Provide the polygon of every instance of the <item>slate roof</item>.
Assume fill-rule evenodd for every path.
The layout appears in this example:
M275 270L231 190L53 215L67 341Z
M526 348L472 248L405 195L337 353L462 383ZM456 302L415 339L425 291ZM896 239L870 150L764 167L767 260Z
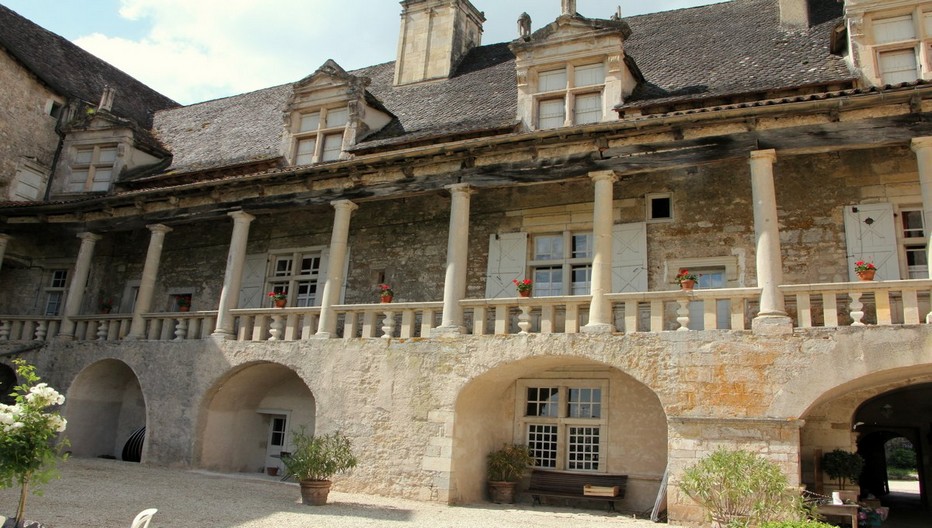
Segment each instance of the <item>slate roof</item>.
M155 91L122 71L73 44L66 39L46 30L24 18L0 4L0 45L11 55L54 91L65 97L74 97L92 105L98 104L105 85L109 85L117 90L112 110L112 114L132 120L145 128L151 127L153 111L179 106L176 102Z
M812 0L816 25L810 29L788 30L780 27L778 0L737 0L725 3L625 18L633 31L625 46L646 80L626 102L626 106L651 104L661 101L701 98L851 80L854 76L840 57L829 54L830 32L841 20L841 9L835 0ZM353 150L360 153L418 143L519 131L514 56L505 42L476 48L467 54L452 78L393 87L394 61L348 72L352 75L371 78L367 93L378 100L396 118L385 128L363 139ZM157 113L154 126L157 138L175 155L169 171L181 173L278 158L286 140L283 116L293 86L289 84Z

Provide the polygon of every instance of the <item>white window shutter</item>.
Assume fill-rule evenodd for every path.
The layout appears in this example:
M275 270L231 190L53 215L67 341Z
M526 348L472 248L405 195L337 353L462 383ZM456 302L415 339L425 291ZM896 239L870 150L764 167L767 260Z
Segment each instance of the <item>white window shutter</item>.
M648 287L646 222L613 225L612 235L612 292L618 293L625 292L646 292Z
M264 289L266 269L268 258L266 254L256 254L254 255L248 255L245 260L239 297L238 308L261 308L264 298Z
M858 277L854 270L854 263L858 261L873 262L878 269L875 280L900 280L893 206L889 203L878 203L844 207L845 232L847 247L847 258L849 281L857 281Z
M501 298L518 296L512 279L523 279L527 270L527 233L507 233L490 236L488 267L486 279L486 298Z

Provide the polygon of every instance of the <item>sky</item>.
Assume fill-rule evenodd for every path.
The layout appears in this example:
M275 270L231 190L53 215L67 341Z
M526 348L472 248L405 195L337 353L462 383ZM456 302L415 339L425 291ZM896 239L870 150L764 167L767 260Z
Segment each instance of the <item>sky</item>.
M45 28L64 37L180 103L191 104L300 80L318 69L327 59L333 59L347 71L395 60L401 8L397 0L2 0L0 3ZM517 37L517 18L523 11L531 15L533 31L553 21L561 12L561 0L472 0L474 6L486 14L482 44L510 41ZM620 7L624 16L718 3L725 0L577 0L577 12L590 18L609 18Z

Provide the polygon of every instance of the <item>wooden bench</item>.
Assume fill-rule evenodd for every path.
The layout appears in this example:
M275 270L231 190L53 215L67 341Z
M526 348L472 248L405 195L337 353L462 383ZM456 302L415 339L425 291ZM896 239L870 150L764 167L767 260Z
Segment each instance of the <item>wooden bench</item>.
M582 500L605 501L610 503L611 511L615 511L615 502L624 498L627 479L627 475L590 474L566 473L534 469L531 474L530 486L527 492L532 495L534 504L540 504L540 497L553 497ZM586 485L605 487L611 487L618 486L619 490L618 494L613 496L586 495L583 490Z

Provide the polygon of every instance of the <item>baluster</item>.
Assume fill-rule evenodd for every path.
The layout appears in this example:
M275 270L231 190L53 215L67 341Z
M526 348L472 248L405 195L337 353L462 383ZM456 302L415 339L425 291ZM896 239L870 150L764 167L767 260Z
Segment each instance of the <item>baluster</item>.
M0 341L5 341L9 340L10 333L11 329L11 324L9 320L3 320L0 324Z
M865 326L861 321L865 313L862 311L863 305L860 301L862 294L861 292L850 292L849 297L851 298L850 309L850 316L852 320L851 326Z
M531 327L530 318L530 305L528 302L524 302L519 305L520 312L521 312L518 316L518 326L520 330L519 334L528 334Z
M280 336L282 331L283 326L282 317L277 311L271 317L272 320L269 331L270 336L267 341L276 341L280 340Z
M486 335L486 325L487 309L483 306L476 306L473 310L473 326L472 335Z
M105 321L98 321L95 335L97 341L106 341L108 333L108 327Z
M415 310L404 310L402 313L400 337L404 339L414 337L414 332Z
M188 318L181 318L177 319L178 323L176 324L174 333L175 337L172 341L182 341L187 337L188 322Z
M689 315L689 310L688 306L690 301L687 297L675 300L679 306L676 312L678 314L676 319L680 326L676 331L689 331L688 325L690 320Z
M396 324L394 318L394 310L385 310L381 328L382 333L381 338L389 339L393 337Z

